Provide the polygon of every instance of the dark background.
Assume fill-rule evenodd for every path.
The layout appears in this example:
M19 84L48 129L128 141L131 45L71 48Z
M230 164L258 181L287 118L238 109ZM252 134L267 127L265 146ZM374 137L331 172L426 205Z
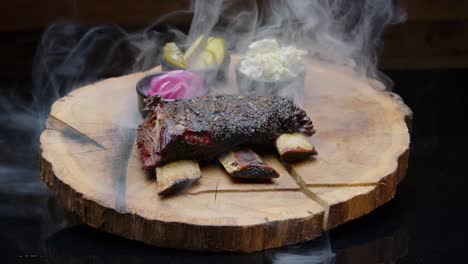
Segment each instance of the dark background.
M408 174L401 184L394 199L368 215L332 230L327 236L305 244L251 254L204 254L154 248L103 233L81 224L61 208L42 183L37 180L24 188L26 180L38 177L36 156L23 153L31 150L26 145L32 144L29 131L2 127L0 160L12 164L19 164L22 170L11 171L0 167L0 246L3 258L9 261L24 263L106 263L151 262L190 263L288 262L309 263L329 242L334 253L332 259L337 263L464 263L468 246L464 236L468 235L464 213L468 199L468 146L465 134L466 110L468 103L468 1L406 0L396 2L409 13L407 23L390 28L384 36L384 47L381 54L379 68L396 83L393 91L399 94L414 112L414 120ZM47 0L41 1L20 0L4 2L0 11L0 92L13 93L27 99L32 85L32 63L41 34L49 23L59 20L80 22L84 29L99 24L118 24L130 29L150 24L156 16L185 7L189 1L135 1ZM185 29L191 19L180 17L168 22Z

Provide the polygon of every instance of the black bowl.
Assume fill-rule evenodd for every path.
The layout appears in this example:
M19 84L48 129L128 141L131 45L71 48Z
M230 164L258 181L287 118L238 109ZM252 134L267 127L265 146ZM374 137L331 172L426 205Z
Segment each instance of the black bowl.
M203 76L204 83L207 88L212 87L215 83L224 82L227 80L228 71L231 60L230 54L227 52L226 56L223 62L220 66L210 68L200 69L187 69L176 66L168 62L161 56L161 62L162 70L164 71L185 70L189 70L196 73L201 76Z
M293 89L295 94L299 93L301 94L304 88L305 76L305 69L301 70L297 75L291 77L287 77L276 81L260 79L255 79L243 73L240 69L240 62L236 66L235 70L237 86L240 94L247 95L282 95L290 93L283 89Z
M146 93L147 91L150 87L151 80L156 77L159 76L166 74L168 72L159 72L161 73L157 73L149 75L140 80L136 85L136 89L138 96L138 106L139 110L143 117L147 117L148 111L144 109L146 105L144 101L144 99L148 98L148 97ZM164 99L167 102L175 100L173 99Z

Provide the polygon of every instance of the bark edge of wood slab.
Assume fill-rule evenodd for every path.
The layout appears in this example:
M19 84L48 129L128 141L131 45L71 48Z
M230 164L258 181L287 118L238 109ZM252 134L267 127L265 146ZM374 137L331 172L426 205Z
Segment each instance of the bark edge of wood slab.
M41 178L65 208L77 214L84 223L107 232L160 247L210 251L235 251L252 252L307 241L319 236L323 231L365 215L394 197L398 184L406 174L409 154L409 129L411 125L411 111L397 95L383 91L381 84L358 76L344 69L310 62L307 67L304 108L319 129L312 139L320 154L313 159L291 164L287 171L276 158L261 157L282 176L267 184L234 183L220 166L202 167L202 178L184 192L174 196L162 197L156 193L156 180L145 177L134 141L136 133L135 129L142 120L138 111L135 84L146 75L161 70L157 67L151 71L107 79L75 90L54 103L45 129L41 135ZM227 84L235 88L234 67L238 59L234 55Z

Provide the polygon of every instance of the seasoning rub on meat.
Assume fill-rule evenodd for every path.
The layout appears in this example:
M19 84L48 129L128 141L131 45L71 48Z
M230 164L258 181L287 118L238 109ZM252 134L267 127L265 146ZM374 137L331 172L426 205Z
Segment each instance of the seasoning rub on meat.
M137 144L140 151L144 169L151 169L178 160L190 160L207 161L214 160L220 155L234 149L244 146L248 147L266 145L274 145L276 139L282 134L297 132L310 136L314 133L312 122L303 110L296 106L292 100L277 96L256 96L219 95L215 96L207 96L186 100L178 100L166 102L159 97L148 98L147 107L150 113L138 130Z
M198 161L209 161L217 159L231 177L264 180L280 177L278 173L261 159L250 147L254 146L275 145L281 158L285 161L291 161L306 158L317 153L306 137L314 133L312 123L304 111L296 106L290 99L274 96L254 96L220 95L203 97L187 100L164 101L159 97L153 97L147 100L148 116L138 130L137 145L140 151L144 169L148 170L156 168L157 190L160 195L165 195L184 188L201 178L201 173Z

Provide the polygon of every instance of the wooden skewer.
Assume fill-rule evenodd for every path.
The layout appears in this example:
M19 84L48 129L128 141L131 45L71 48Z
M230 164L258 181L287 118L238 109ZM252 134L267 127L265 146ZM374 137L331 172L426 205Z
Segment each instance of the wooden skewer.
M231 151L219 157L218 159L230 176L237 178L254 179L267 179L276 178L280 175L271 167L264 162L253 150L247 148L234 151Z
M311 156L318 154L315 148L306 136L300 133L287 133L282 135L278 137L275 143L277 150L282 160L286 162L294 162L305 159Z
M159 195L166 195L185 188L192 184L196 181L201 178L201 171L198 162L194 160L182 160L180 161L175 161L160 167L156 168L157 187L157 191Z

